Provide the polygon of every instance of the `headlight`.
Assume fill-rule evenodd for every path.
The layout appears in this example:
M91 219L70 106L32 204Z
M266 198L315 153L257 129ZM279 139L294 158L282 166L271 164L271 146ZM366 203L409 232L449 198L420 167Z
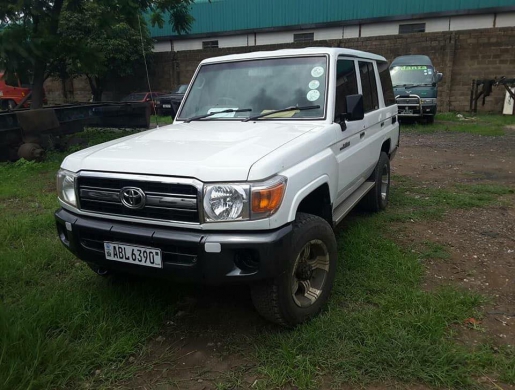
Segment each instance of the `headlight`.
M422 99L422 103L425 104L434 104L436 103L436 99L435 99L429 98L431 99Z
M205 189L203 202L206 222L230 221L239 220L245 220L249 218L249 185L229 184L217 184L215 185L207 185Z
M57 174L57 190L59 199L68 204L74 207L78 207L77 206L75 187L75 179L76 175L68 170L60 169Z
M262 182L247 184L228 184L224 183L208 185L204 186L204 195L203 202L205 218L205 222L214 222L259 219L266 218L274 214L279 208L283 199L286 187L286 178L282 176L277 176L269 180Z

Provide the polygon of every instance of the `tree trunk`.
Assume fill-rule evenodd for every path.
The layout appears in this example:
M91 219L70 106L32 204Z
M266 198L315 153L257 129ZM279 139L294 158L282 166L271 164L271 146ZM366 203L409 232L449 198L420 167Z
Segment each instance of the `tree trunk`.
M46 64L42 61L37 61L35 65L32 89L31 109L35 109L43 107L43 101L45 96L44 87Z
M100 81L97 77L93 76L86 75L87 78L89 83L92 95L92 101L95 102L101 102L102 98L103 90L103 88Z

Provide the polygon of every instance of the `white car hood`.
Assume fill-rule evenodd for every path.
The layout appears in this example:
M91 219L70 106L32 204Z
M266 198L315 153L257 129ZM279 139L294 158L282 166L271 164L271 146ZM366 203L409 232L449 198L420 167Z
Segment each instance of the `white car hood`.
M264 121L253 122L211 121L199 121L190 123L179 123L140 133L102 144L77 152L67 157L61 167L76 172L82 170L174 176L197 178L202 181L238 181L247 180L250 169L255 162L279 147L302 135L321 124Z

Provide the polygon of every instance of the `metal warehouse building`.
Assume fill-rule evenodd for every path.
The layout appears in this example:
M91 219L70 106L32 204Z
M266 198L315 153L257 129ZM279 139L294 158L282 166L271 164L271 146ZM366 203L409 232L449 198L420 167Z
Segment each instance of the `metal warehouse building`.
M428 32L440 32L507 27L515 27L515 0L381 0L210 0L197 0L190 11L195 20L188 35L177 35L169 24L161 28L151 28L151 34L156 41L154 51L163 52L219 48L240 47L365 37Z

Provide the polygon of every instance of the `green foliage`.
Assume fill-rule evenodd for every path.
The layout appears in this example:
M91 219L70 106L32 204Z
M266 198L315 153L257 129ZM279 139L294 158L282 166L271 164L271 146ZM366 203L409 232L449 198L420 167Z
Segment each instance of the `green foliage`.
M33 107L41 106L43 98L43 82L50 76L61 77L80 74L90 75L90 82L92 89L99 88L108 75L122 75L130 73L130 67L141 58L141 44L139 31L141 19L144 40L143 47L148 52L152 48L149 34L142 13L149 13L150 23L161 25L165 22L164 15L169 15L169 21L177 33L184 33L190 29L193 19L188 12L193 0L23 0L3 0L0 4L0 25L5 26L0 31L0 66L9 73L22 73L31 75L33 87Z
M152 42L144 18L137 13L135 19L129 18L125 15L111 15L107 22L104 16L110 12L109 7L95 2L89 2L84 5L81 13L67 11L62 13L60 31L65 38L63 42L64 50L68 55L62 59L60 72L72 77L84 75L88 78L95 101L100 100L106 82L111 78L128 76L134 72L136 68L143 66L143 57L142 48L146 55L150 55L152 48Z

